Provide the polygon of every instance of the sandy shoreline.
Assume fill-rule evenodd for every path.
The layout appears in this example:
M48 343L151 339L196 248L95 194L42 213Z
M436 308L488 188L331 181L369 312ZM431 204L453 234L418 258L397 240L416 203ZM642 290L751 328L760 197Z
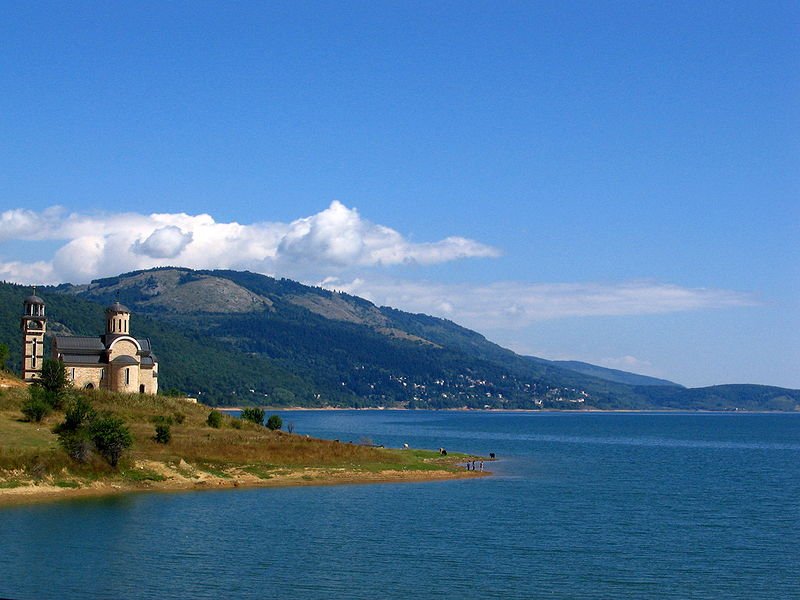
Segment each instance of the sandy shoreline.
M16 487L0 489L0 507L81 498L92 498L142 492L179 492L221 490L243 488L316 486L416 482L432 482L490 476L490 472L435 470L391 470L374 472L356 471L340 468L307 468L292 470L281 470L264 478L240 470L227 477L221 477L190 468L181 470L151 461L139 461L135 468L153 470L166 478L162 481L146 481L135 483L112 481L93 482L80 487L61 487L51 482L33 483Z

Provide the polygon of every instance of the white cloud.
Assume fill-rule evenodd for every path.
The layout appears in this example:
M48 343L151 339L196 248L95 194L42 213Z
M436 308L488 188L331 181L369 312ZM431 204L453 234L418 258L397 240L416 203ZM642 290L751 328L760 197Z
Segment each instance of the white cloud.
M193 236L191 232L185 233L178 227L170 225L157 229L143 241L138 241L134 243L132 248L134 252L153 258L176 258L192 240Z
M753 305L755 301L749 294L727 290L682 287L676 285L654 282L628 282L613 284L579 283L535 284L516 282L501 282L484 285L450 285L427 282L395 281L391 280L371 281L357 279L347 282L327 278L321 285L367 298L379 305L387 305L413 312L422 312L448 318L466 326L483 331L496 328L522 328L535 322L567 317L642 315Z
M31 241L55 240L64 242L49 261L26 263L15 257L0 257L0 277L24 283L86 282L93 278L157 266L177 265L195 268L233 268L298 277L307 276L318 277L356 267L376 267L406 264L426 265L473 257L497 257L499 250L475 241L458 237L449 237L436 242L413 243L391 228L364 220L356 210L336 201L320 213L288 223L270 222L247 224L216 222L210 215L113 213L95 214L69 213L59 206L39 212L22 209L9 210L0 214L0 241L24 240Z

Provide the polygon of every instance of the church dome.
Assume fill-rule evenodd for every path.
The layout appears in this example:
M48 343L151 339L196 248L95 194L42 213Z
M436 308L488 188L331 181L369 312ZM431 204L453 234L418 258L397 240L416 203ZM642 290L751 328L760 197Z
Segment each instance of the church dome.
M122 305L118 300L111 305L106 308L106 312L121 313L130 313L130 311L127 307Z
M35 295L31 295L27 297L26 297L24 301L24 304L31 305L44 305L45 303L43 299Z

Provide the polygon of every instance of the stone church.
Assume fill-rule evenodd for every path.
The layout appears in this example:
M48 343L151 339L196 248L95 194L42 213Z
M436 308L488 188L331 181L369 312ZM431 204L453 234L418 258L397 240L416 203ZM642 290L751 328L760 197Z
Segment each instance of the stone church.
M130 310L117 301L105 309L106 323L105 335L94 336L54 335L51 344L52 358L62 362L68 378L76 388L89 389L103 389L116 392L156 394L158 390L158 363L152 351L149 338L137 339L130 334ZM30 384L40 378L44 353L44 338L46 331L45 303L35 292L23 301L24 309L21 325L23 333L23 357L22 378Z

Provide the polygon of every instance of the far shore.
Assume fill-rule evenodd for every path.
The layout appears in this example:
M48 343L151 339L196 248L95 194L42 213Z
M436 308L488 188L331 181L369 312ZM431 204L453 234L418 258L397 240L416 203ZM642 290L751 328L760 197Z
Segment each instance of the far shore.
M266 411L281 412L336 411L373 411L377 412L398 411L414 412L414 410L425 411L452 412L522 413L594 414L599 413L642 413L646 414L661 413L697 413L720 414L798 414L800 411L737 410L720 410L673 408L643 409L610 409L588 408L570 410L549 408L539 409L507 409L459 407L455 408L425 409L413 409L397 407L304 407L258 406ZM232 406L218 406L213 409L223 412L241 411L245 408L252 408L252 404L246 407Z

